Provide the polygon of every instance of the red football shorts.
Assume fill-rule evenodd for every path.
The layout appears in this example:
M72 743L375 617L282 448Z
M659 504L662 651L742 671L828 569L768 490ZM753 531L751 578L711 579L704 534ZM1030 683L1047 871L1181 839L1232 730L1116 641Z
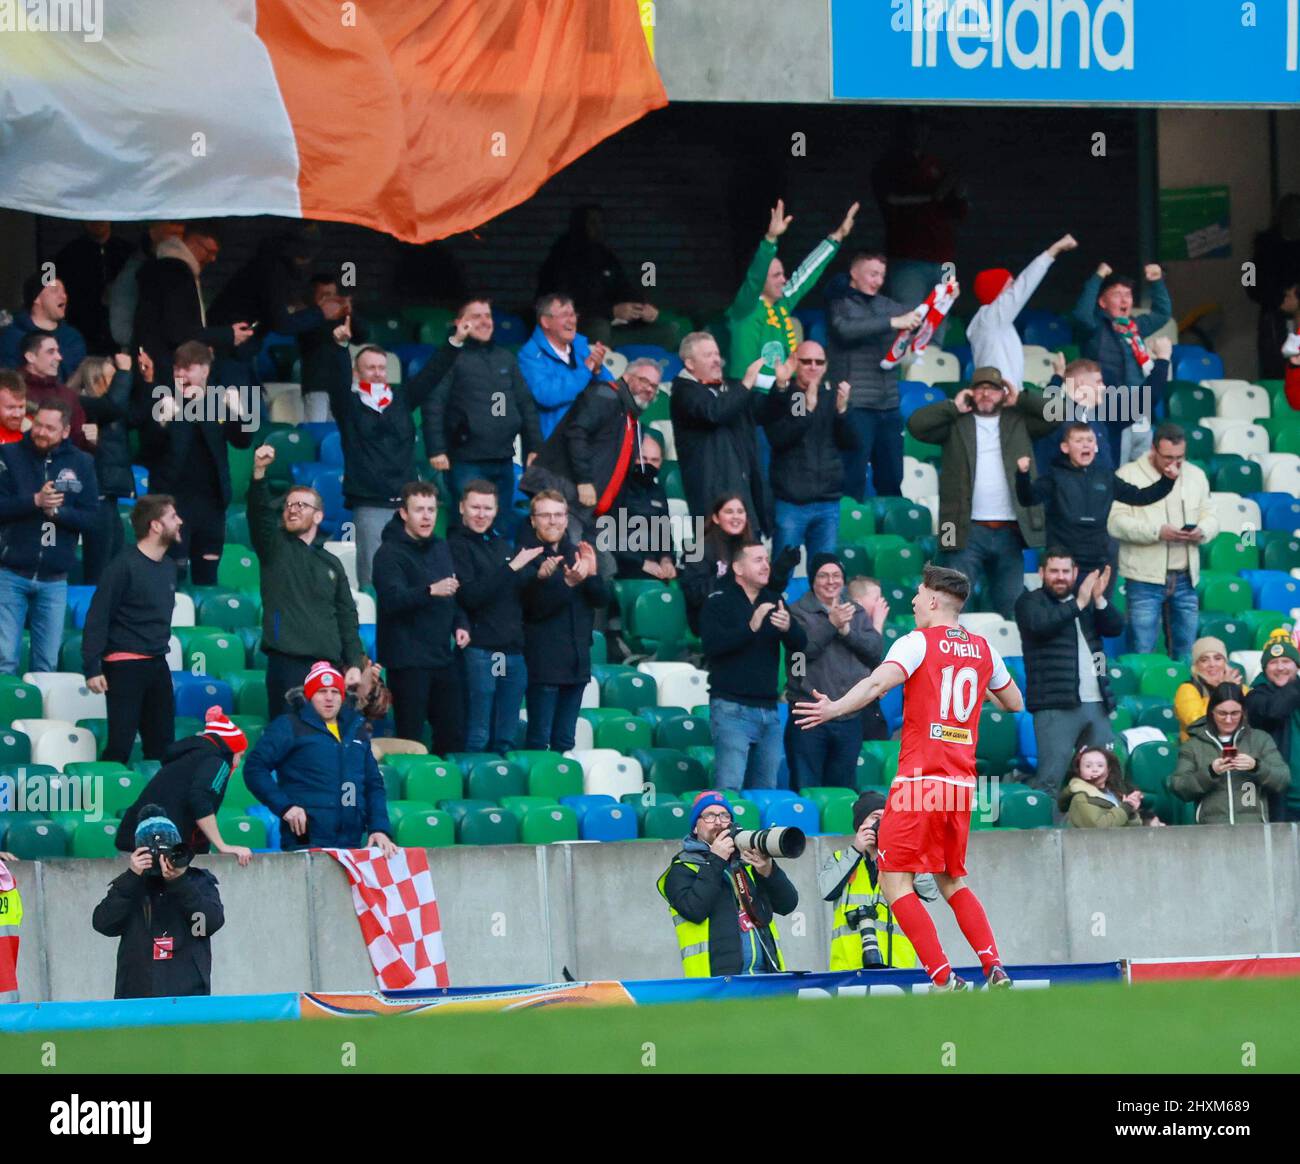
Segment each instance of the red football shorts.
M912 781L896 781L892 788L878 829L878 863L881 871L923 873L943 872L953 877L966 876L965 863L975 789L927 779Z

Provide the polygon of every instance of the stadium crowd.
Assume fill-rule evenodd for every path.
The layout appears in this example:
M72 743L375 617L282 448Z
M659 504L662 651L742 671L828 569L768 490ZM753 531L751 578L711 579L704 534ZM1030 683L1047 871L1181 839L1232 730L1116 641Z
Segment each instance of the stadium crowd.
M1015 629L1036 745L1036 766L1020 775L1073 827L1164 823L1118 759L1111 656L1158 654L1192 667L1174 702L1181 742L1168 788L1204 821L1300 820L1300 656L1288 632L1268 637L1257 677L1247 686L1222 640L1204 629L1197 581L1220 528L1209 480L1169 407L1172 305L1159 265L1146 265L1141 283L1098 261L1073 311L1079 353L1053 355L1046 384L1034 383L1015 321L1074 238L1060 237L1022 271L979 271L967 334L973 371L959 384L921 386L907 378L952 324L951 228L961 209L948 195L912 208L883 190L889 245L854 252L826 285L820 327L806 327L794 311L834 264L855 226L857 203L788 275L778 248L793 218L778 201L730 308L711 328L690 327L644 300L605 241L599 208L581 207L543 266L533 332L503 343L493 300L477 293L436 318L424 349L401 366L335 271L319 270L304 232L270 238L216 295L204 276L222 249L219 222L152 223L136 245L97 222L27 282L0 351L0 676L68 671L69 582L95 587L81 622L80 675L107 708L102 760L166 762L141 796L190 828L197 851L233 851L215 822L222 797L200 797L186 739L174 741L181 684L171 639L179 591L205 605L231 588L222 564L239 498L261 617L247 644L263 661L227 668L240 682L265 683L265 719L240 768L248 789L279 825L280 846L393 844L398 833L371 740L388 754L423 742L439 757L573 752L597 654L694 663L708 678L709 786L735 797L750 789L857 789L863 746L891 735L888 707L800 732L781 707L819 692L836 699L879 665L903 610L894 583L931 558L968 576L978 600L973 619ZM269 421L269 332L291 347L312 447L338 442L337 496L296 472L295 429ZM868 573L851 522L912 511L887 525L904 535L874 554L911 570ZM901 496L910 444L935 448L934 510ZM629 633L647 592L683 606L680 634ZM226 774L241 753L219 734ZM860 803L855 832L876 809Z

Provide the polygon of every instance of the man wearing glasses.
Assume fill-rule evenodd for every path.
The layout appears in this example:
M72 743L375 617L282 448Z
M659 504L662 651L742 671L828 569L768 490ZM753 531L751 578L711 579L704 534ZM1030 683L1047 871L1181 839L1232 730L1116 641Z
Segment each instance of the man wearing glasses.
M321 496L311 487L295 486L288 492L280 509L273 504L266 472L275 459L275 449L265 444L257 449L247 502L250 537L261 564L261 594L263 609L262 649L268 656L266 676L270 720L286 711L285 692L291 688L301 686L314 663L323 659L346 667L345 686L358 684L364 650L358 632L358 618L346 571L340 561L316 542L323 514Z
M656 885L668 904L677 937L684 976L694 977L781 972L786 969L774 915L790 915L798 906L798 892L774 860L755 850L737 850L731 831L733 820L731 805L720 791L705 791L696 796L690 815L690 833Z
M785 549L806 544L809 561L817 553L833 553L837 546L840 497L843 492L843 456L857 445L857 436L847 416L851 385L845 380L832 390L822 384L826 369L826 353L819 343L804 340L795 351L796 369L792 387L778 379L765 404L763 422L772 451L770 470L775 506L776 532L771 556L777 560Z

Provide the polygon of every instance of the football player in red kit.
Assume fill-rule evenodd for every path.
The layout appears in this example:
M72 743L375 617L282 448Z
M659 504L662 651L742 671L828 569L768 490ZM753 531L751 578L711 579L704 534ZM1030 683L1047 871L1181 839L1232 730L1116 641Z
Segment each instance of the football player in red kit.
M912 604L917 629L895 641L879 668L836 701L814 691L814 701L795 704L796 724L805 729L844 715L854 714L900 683L904 684L904 715L898 769L878 831L878 855L882 891L936 988L947 990L969 989L968 984L952 971L931 918L912 887L915 874L932 872L962 931L979 958L989 987L1011 985L979 898L965 885L965 858L976 785L976 750L980 714L986 690L1000 707L1013 713L1023 707L1021 694L997 651L984 639L960 626L957 619L971 591L967 577L958 571L927 565Z

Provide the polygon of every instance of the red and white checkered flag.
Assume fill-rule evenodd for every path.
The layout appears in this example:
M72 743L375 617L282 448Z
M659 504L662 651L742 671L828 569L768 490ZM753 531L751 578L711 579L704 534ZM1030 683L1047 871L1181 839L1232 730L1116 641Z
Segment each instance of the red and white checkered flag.
M431 989L450 985L436 899L426 853L423 849L399 849L394 857L385 858L377 848L348 850L327 848L320 850L338 861L348 875L361 930L378 981L384 990Z

